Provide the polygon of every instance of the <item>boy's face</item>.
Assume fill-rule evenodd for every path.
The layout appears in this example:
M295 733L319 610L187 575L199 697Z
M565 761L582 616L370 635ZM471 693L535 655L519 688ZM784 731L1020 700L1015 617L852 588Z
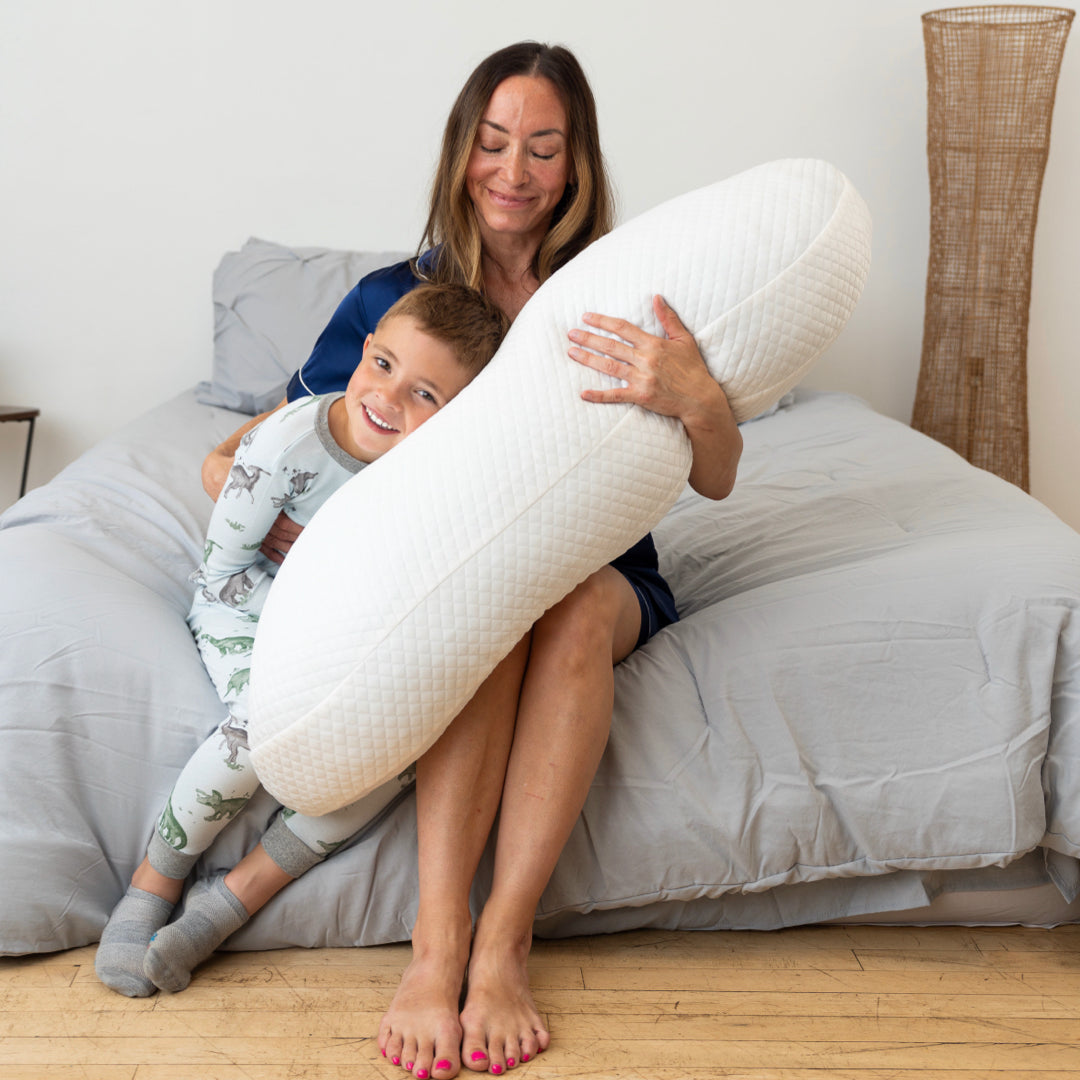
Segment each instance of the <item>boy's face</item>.
M423 331L415 320L407 315L384 320L366 340L362 359L346 387L344 401L348 422L347 438L352 445L343 447L359 459L366 462L373 461L414 431L457 394L472 379L451 348Z

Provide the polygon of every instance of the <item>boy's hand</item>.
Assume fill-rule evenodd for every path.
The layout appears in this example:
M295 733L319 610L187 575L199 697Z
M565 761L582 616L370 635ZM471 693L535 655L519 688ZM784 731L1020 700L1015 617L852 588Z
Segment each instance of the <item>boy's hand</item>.
M282 564L291 547L304 529L290 518L283 510L278 516L266 535L260 548L260 552L268 559L278 565Z

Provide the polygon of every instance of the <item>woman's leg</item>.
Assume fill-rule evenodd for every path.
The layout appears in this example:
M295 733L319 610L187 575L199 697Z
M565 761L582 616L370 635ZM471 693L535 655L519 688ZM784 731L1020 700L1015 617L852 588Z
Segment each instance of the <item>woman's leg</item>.
M379 1047L389 1060L412 1071L417 1078L432 1077L442 1080L459 1072L462 1031L458 1014L472 933L469 893L499 805L529 647L527 637L502 661L439 740L417 763L417 817L419 880L419 907L412 934L413 956L379 1031Z
M613 664L628 655L637 642L641 616L636 594L619 571L606 566L544 615L535 627L501 803L492 891L478 922L469 964L468 993L462 1014L464 1063L470 1068L500 1073L546 1048L550 1039L534 1004L528 985L527 962L536 908L583 805L608 738L614 698Z

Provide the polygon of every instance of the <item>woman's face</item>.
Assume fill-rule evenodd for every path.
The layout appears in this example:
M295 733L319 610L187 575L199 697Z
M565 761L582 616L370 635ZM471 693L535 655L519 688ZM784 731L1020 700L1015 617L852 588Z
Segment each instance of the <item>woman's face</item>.
M572 175L567 115L554 85L545 77L511 76L496 87L481 118L466 172L466 188L476 211L483 241L512 236L528 239L538 248L550 225L552 215Z

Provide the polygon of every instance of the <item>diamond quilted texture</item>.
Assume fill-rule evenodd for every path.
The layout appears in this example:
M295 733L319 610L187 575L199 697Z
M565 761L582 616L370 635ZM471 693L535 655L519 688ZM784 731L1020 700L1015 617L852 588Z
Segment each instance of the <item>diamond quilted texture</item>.
M609 380L567 358L568 332L588 309L622 317L658 333L650 297L661 292L693 331L712 374L724 385L737 420L751 417L788 391L841 330L859 297L869 266L870 220L866 206L845 177L827 162L796 160L770 163L666 203L612 231L548 280L520 313L495 360L466 390L415 434L341 488L306 529L279 573L263 613L253 656L249 732L255 766L264 785L283 803L309 814L323 814L353 801L403 769L433 743L495 665L549 606L655 526L684 487L690 464L689 443L679 423L635 407L591 405L580 401L580 390Z

